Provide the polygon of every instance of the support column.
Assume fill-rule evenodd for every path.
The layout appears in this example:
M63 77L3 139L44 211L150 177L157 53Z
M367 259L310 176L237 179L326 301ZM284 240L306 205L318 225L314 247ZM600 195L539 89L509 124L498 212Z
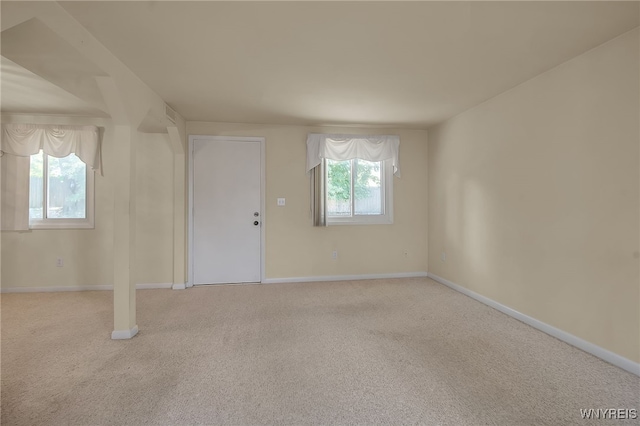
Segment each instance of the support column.
M174 154L174 228L173 232L174 238L174 250L173 289L184 289L186 285L185 270L186 258L185 241L186 243L185 234L186 234L185 225L185 154Z
M186 184L186 159L185 155L184 142L179 128L175 126L168 126L167 128L171 143L173 154L173 200L174 204L173 211L173 240L174 244L173 263L173 284L172 288L175 290L186 288Z
M136 143L137 131L130 126L122 125L115 125L114 130L114 142L116 146L116 160L113 164L111 172L115 178L114 189L114 328L111 339L131 339L138 331L136 316L135 264L136 210Z

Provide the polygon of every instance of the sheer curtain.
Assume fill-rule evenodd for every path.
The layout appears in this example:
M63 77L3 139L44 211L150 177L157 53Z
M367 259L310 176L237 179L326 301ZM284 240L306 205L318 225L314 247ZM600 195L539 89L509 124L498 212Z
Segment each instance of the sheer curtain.
M355 135L333 134L309 134L307 140L307 173L321 163L323 159L329 159L339 161L349 160L357 158L369 161L376 161L390 160L393 167L395 176L400 178L399 153L399 147L400 141L399 136L391 135Z
M327 226L325 175L325 159L340 161L351 160L356 158L369 161L390 161L393 167L394 175L400 178L399 151L400 137L395 135L360 135L338 134L318 134L312 133L307 136L307 156L306 171L311 174L311 213L314 226Z
M313 226L327 226L326 217L326 194L324 181L325 177L325 163L322 162L311 170L311 209Z
M1 225L1 230L28 230L29 212L29 172L30 156L37 153L42 149L44 153L54 157L61 158L73 153L93 170L101 173L101 154L98 128L93 126L46 125L26 124L3 124L2 129L2 136L0 142L1 160L1 194L2 198Z
M101 173L101 159L99 141L99 132L96 126L43 125L27 124L4 124L2 130L1 151L5 154L27 157L37 153L42 149L44 153L54 157L61 158L73 153L82 161L93 169Z
M23 231L29 229L29 183L30 157L22 157L10 155L4 155L0 158L1 188L2 203L1 214L1 221L0 230Z

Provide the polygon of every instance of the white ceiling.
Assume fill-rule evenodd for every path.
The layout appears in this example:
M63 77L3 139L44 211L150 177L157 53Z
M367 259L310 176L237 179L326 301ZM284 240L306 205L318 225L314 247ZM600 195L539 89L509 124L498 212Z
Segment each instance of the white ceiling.
M2 112L7 111L28 114L41 114L98 117L106 117L107 114L39 76L29 71L4 57L0 57L1 93L1 99Z
M640 13L639 2L252 2L74 1L60 3L67 11L162 98L188 120L256 123L388 125L423 128L452 116L638 26ZM3 72L2 111L10 111L20 100L16 92L6 98L13 101L5 106L5 77Z

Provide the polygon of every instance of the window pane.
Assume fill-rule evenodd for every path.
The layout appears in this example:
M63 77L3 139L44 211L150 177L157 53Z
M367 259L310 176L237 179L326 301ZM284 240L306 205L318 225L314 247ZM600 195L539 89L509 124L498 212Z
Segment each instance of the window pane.
M383 214L382 201L381 178L381 162L371 162L363 160L354 160L355 164L356 178L354 183L355 215L379 215Z
M71 154L63 158L57 158L48 156L47 160L48 164L47 183L48 188L47 207L47 218L85 218L86 198L86 166L75 154Z
M30 156L30 176L29 209L29 219L43 219L43 213L43 153L42 150L38 153Z
M327 160L327 214L330 216L351 216L351 161L341 161Z

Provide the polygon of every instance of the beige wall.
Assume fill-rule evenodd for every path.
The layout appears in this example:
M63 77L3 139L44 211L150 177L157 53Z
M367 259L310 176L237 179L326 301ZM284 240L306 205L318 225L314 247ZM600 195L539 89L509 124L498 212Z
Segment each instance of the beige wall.
M429 130L429 271L523 313L635 361L640 361L639 151L639 33L636 29L549 71ZM446 262L441 261L441 252L446 252Z
M113 193L109 170L113 160L113 143L111 139L112 128L106 120L100 120L15 116L2 119L8 121L62 124L94 124L104 129L102 148L104 176L95 176L95 230L36 230L25 232L1 232L2 280L2 288L29 287L60 287L110 285L113 272L112 244L113 240ZM60 268L55 266L57 257L64 259L64 266Z
M27 232L2 232L0 242L2 262L2 288L29 287L64 287L113 285L113 166L118 160L114 155L111 124L106 120L29 116L3 116L3 121L48 123L59 124L94 124L105 128L102 147L104 176L95 176L95 230L35 230ZM137 239L137 283L171 283L173 264L173 224L173 162L167 134L138 134L137 195L138 230ZM64 267L56 267L56 258L64 259Z
M266 137L266 278L277 278L420 272L427 272L426 219L427 213L426 170L427 160L426 131L410 130L257 125L192 122L187 122L187 135L251 136ZM310 219L309 204L309 177L305 174L306 151L306 137L309 132L336 133L399 134L401 139L400 152L402 179L394 178L394 225L312 227ZM278 207L275 200L279 197L286 197L286 207ZM339 250L338 260L332 260L331 255L332 250ZM407 258L402 254L405 249L409 252Z
M423 272L427 271L426 222L427 197L426 188L426 131L348 128L309 128L297 126L268 126L210 123L189 123L188 133L237 136L262 136L266 138L267 172L266 252L267 278ZM309 209L309 182L304 170L306 155L306 135L310 132L392 133L401 135L401 151L402 179L394 179L394 225L340 226L319 229L310 226ZM96 176L96 228L92 230L39 230L21 233L2 232L2 287L60 287L113 285L113 164L118 160L114 155L111 127L106 121L98 124L105 128L103 143L104 177ZM137 188L136 283L172 283L173 269L173 159L168 134L138 134L136 180ZM74 124L95 123L95 120L64 119L60 124ZM276 197L287 197L287 204L283 209L276 206ZM65 267L55 267L57 257L64 258ZM336 262L330 258L333 250L339 250L339 258ZM35 121L25 117L22 121Z

